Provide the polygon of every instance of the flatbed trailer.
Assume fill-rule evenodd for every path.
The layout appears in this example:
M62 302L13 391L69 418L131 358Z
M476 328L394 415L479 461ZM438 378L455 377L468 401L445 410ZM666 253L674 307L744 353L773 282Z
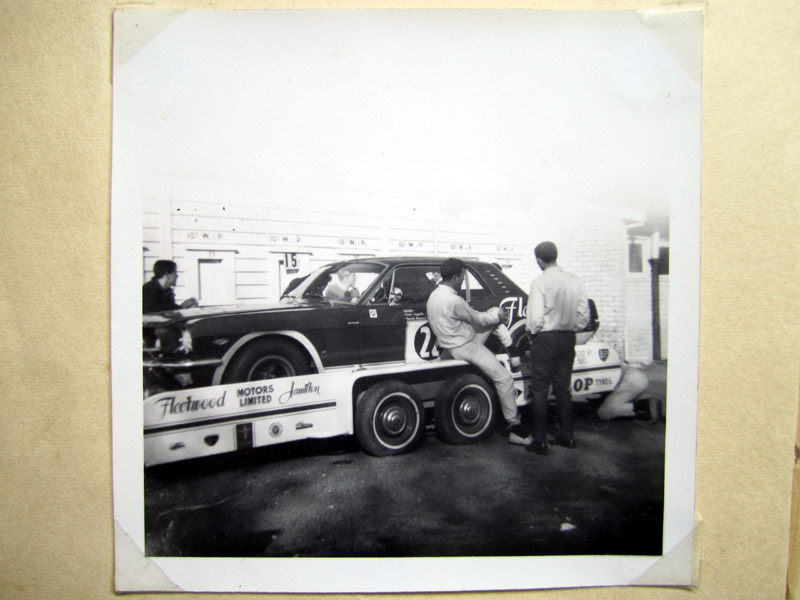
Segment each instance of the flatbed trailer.
M476 443L492 435L501 416L492 384L476 369L463 360L436 359L330 369L322 373L163 392L144 399L144 462L147 466L307 439L355 435L364 451L377 457L409 452L418 446L425 434L426 414L431 414L436 435L444 442L456 444ZM572 377L572 392L575 400L611 392L620 380L621 364L618 354L607 344L590 342L577 347ZM527 403L529 375L525 366L514 375L519 405ZM507 354L500 354L496 357L510 370Z

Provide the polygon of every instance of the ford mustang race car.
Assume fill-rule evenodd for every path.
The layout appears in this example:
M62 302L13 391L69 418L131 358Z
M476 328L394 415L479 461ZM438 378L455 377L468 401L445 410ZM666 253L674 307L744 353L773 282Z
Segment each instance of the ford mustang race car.
M144 368L146 395L156 391L276 378L327 371L336 368L413 360L432 360L439 357L435 339L429 327L423 325L415 331L414 340L406 340L407 323L425 321L425 306L429 294L437 286L442 258L414 258L361 259L329 265L312 274L275 304L263 306L247 305L222 308L196 308L144 315ZM466 260L468 276L461 294L477 311L502 305L510 315L508 325L514 338L519 340L523 332L527 295L494 264ZM578 340L578 345L584 343L598 327L597 313L593 309L592 320ZM342 294L336 294L342 279L349 284ZM491 349L502 352L498 342L490 338ZM413 351L408 353L408 342L413 343Z
M443 360L426 317L426 299L439 282L442 257L363 258L328 265L309 275L278 302L267 306L244 305L224 308L191 308L143 316L146 455L149 441L149 464L246 447L260 436L255 445L313 437L355 433L366 451L379 455L409 451L423 433L424 409L436 404L436 432L452 443L470 443L490 435L496 412L493 388L475 369L460 360ZM494 264L466 259L467 276L460 294L478 311L501 305L508 313L507 325L516 344L524 343L527 294ZM572 381L575 396L610 392L619 380L620 357L608 345L588 342L600 324L591 300L591 321L579 335ZM486 344L508 366L506 351L493 335ZM527 376L524 370L515 376L523 403Z

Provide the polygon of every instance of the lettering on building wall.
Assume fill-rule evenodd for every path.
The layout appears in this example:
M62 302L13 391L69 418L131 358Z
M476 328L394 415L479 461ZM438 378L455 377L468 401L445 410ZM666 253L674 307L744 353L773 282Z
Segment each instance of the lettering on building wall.
M271 235L269 239L271 243L302 244L302 236L292 235L278 234L276 235Z
M424 242L418 241L398 241L397 244L398 248L403 249L422 249L424 246Z
M199 232L191 231L186 234L188 239L193 240L218 241L223 239L223 233L219 232Z
M340 246L357 247L361 246L362 247L367 245L366 239L357 239L343 238L339 238L338 242Z

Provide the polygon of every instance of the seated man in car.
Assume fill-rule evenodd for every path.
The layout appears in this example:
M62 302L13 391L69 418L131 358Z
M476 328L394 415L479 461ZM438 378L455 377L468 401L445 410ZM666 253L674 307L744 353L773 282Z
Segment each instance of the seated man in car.
M360 292L355 286L356 274L347 270L343 269L336 273L338 280L329 284L325 290L324 294L326 298L337 300L343 300L349 302L355 302L360 296Z
M466 266L461 260L452 258L443 262L441 268L442 281L429 297L426 308L428 320L441 348L457 359L464 360L476 366L494 382L503 415L510 426L509 442L529 446L533 440L522 422L516 406L516 392L512 375L484 344L489 334L503 324L503 328L497 332L511 354L511 339L504 325L507 315L504 310L496 307L484 312L475 311L458 293L466 276Z

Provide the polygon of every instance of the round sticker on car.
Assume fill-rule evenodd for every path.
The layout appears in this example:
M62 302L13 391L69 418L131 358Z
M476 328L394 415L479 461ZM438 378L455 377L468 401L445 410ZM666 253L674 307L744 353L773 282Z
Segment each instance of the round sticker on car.
M417 355L424 360L433 360L439 357L440 353L436 337L427 321L417 329L414 338L414 348Z

